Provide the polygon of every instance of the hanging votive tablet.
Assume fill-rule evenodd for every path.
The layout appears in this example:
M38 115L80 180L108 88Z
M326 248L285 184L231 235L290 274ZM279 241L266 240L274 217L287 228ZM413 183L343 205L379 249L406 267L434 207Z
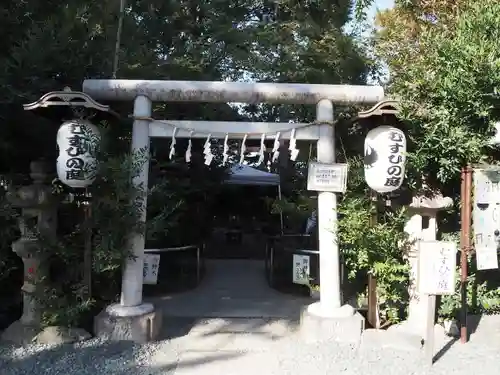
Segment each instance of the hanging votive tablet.
M243 164L245 156L246 148L246 141L248 136L249 135L245 134L243 139L242 141L240 155L240 159L239 163L242 164Z
M261 140L259 155L259 159L258 160L257 165L261 165L264 161L265 157L265 152L266 148L265 145L265 141L266 135L262 133Z
M190 135L188 141L188 145L185 154L185 159L188 164L191 160L192 152L192 137L193 133L191 130Z
M229 151L228 138L228 134L226 134L224 139L223 154L223 165L226 165L229 157Z
M169 159L171 160L174 158L175 154L176 136L178 130L175 126L172 134L172 138L171 142L170 147Z
M280 136L280 132L278 132L275 137L272 152L272 162L276 162L277 161L279 156L279 152L280 140L279 141Z

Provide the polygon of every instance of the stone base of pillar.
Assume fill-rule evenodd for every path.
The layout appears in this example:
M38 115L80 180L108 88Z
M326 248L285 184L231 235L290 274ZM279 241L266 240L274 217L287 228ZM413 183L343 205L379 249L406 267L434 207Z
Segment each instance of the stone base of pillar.
M385 349L389 348L393 350L410 351L419 352L423 347L423 341L421 337L406 331L394 328L397 326L390 326L387 330L373 329L368 329L364 332L360 347L361 352L365 350L369 351L375 348L380 349Z
M365 318L360 314L350 305L345 305L341 307L327 316L321 312L321 304L318 302L304 308L301 315L300 328L300 333L303 339L308 343L328 342L329 341L351 343L359 343L363 331L365 326Z
M94 324L95 335L106 340L113 341L131 341L139 343L145 343L157 339L161 328L162 318L161 313L154 310L153 304L144 304L132 307L126 307L116 304L108 307L95 317Z
M421 321L415 321L415 319L411 320L406 320L399 323L389 328L390 330L399 332L420 337L421 339L425 339L426 333L425 320L424 316Z
M41 329L38 325L31 325L23 323L19 320L14 322L6 329L4 331L1 336L1 340L5 342L12 343L16 345L20 345L25 346L33 343L39 333L40 333Z

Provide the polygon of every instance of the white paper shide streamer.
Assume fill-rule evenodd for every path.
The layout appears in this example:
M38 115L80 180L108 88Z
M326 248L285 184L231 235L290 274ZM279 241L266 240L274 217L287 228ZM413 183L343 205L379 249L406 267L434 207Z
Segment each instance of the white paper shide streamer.
M229 157L229 149L228 140L229 136L230 135L226 134L224 139L223 154L223 165L226 165Z
M261 165L264 161L265 157L265 151L266 149L265 144L266 134L262 134L261 137L261 141L259 153L259 158L257 164L257 165Z
M289 144L290 158L293 161L295 161L298 155L299 151L296 147L296 141L295 134L296 130L292 128L291 132Z
M272 152L272 162L276 162L277 161L279 157L279 153L280 141L279 139L281 134L278 132L275 137Z
M185 159L188 164L191 160L192 152L192 137L193 133L191 130L190 135L188 141L188 145L185 154Z
M245 156L246 148L246 141L248 137L248 134L245 134L243 139L242 141L240 155L240 159L239 163L242 164L243 164Z
M172 137L170 147L169 159L171 160L174 158L175 154L176 136L178 130L175 126L173 130Z
M210 165L212 161L214 156L211 151L211 134L209 134L206 140L204 145L205 165L209 166Z

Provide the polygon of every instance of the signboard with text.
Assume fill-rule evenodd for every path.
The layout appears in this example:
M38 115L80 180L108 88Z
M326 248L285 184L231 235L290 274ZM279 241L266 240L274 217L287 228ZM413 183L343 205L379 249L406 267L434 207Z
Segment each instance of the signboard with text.
M457 247L454 242L436 241L419 241L418 286L419 293L430 295L438 295L455 294L455 289L456 260L457 252Z
M493 167L489 168L475 169L473 174L474 188L473 221L474 241L474 245L476 252L476 262L478 270L494 269L498 268L498 257L497 253L500 239L500 169Z
M489 168L480 168L474 169L473 177L474 185L474 200L476 204L485 204L500 203L500 168L492 166Z
M294 254L293 257L293 283L297 284L308 285L310 280L309 281L310 273L310 258L308 255L304 255Z
M347 182L348 164L326 164L314 162L309 162L307 190L314 191L319 191L341 193L345 193Z
M476 266L478 270L499 269L498 255L497 248L493 247L475 247L476 259Z
M143 275L143 284L157 284L158 280L159 269L160 259L160 254L144 254Z

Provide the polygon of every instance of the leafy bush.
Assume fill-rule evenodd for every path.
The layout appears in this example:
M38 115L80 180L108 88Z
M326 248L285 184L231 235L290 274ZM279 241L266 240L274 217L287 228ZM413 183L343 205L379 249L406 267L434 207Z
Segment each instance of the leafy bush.
M339 213L342 218L339 222L339 241L341 253L348 273L348 278L355 283L354 289L360 292L366 283L367 275L371 274L377 278L377 292L381 317L385 321L393 323L399 321L403 316L408 303L409 265L405 258L406 235L403 230L405 215L405 211L388 212L380 215L377 224L369 226L373 208L369 199L362 197L351 197L343 200L339 208Z
M85 205L80 203L87 198L79 193L71 203L63 203L60 208L60 233L55 241L45 238L40 238L42 245L40 251L45 253L45 267L50 270L49 274L40 281L42 295L37 296L43 308L43 323L49 325L81 325L85 315L116 299L120 291L121 277L121 266L131 255L126 241L132 233L141 233L144 229L140 218L142 201L145 197L143 188L132 186L130 177L138 174L145 160L145 153L143 149L134 155L108 156L100 164L100 172L96 180L88 189L91 201L91 213L89 221L84 220L83 213ZM82 275L82 267L84 261L86 225L92 229L92 295L89 299ZM56 191L64 197L66 188L57 184Z
M409 265L405 257L405 249L407 245L407 236L404 231L405 213L404 209L389 210L379 215L377 224L370 226L370 221L374 210L363 175L362 159L358 157L348 159L349 165L348 187L345 194L339 195L338 210L338 242L342 258L347 271L353 293L364 293L366 288L368 275L371 274L377 278L377 290L382 318L388 322L398 322L403 316L408 303ZM282 212L296 224L304 225L305 221L316 204L316 200L310 199L305 189L292 199L276 200L273 205L273 213Z
M478 271L475 262L474 256L469 256L468 261L467 294L467 310L469 314L496 314L500 312L500 279L496 270L488 271ZM446 295L442 296L438 310L438 320L459 319L462 302L461 295L460 266L456 267L456 276L455 293L451 295Z

